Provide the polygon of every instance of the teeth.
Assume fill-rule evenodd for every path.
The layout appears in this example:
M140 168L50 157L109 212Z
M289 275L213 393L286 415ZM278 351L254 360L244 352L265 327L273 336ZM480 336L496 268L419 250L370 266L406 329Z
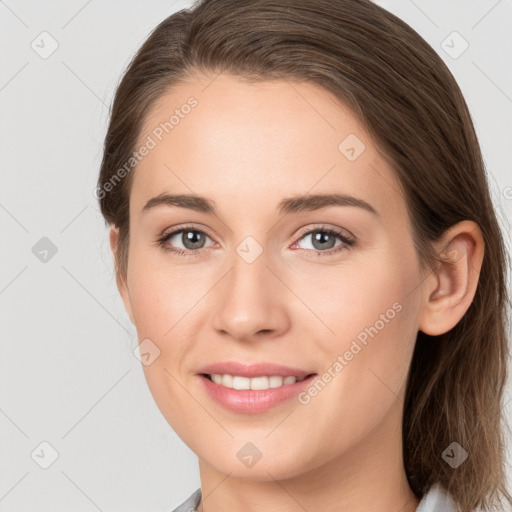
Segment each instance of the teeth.
M251 378L240 376L235 376L227 374L212 374L210 376L214 383L238 390L245 390L249 389L256 390L265 390L270 388L274 388L302 381L306 377L297 378L294 376L280 377L282 376L263 376Z

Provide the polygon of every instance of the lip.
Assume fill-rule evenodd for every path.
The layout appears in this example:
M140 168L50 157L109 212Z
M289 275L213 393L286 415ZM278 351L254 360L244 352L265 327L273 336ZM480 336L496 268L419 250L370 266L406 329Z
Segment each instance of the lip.
M308 386L318 375L315 373L301 381L275 388L270 388L266 390L238 390L220 385L210 380L203 374L198 375L208 395L220 405L234 412L248 414L256 414L263 413L276 406L295 397ZM290 369L281 367L281 371L290 371ZM276 371L274 367L271 371ZM270 375L277 375L273 373Z
M208 365L202 368L198 371L198 375L205 374L227 374L247 377L270 376L282 376L280 377L294 376L299 378L307 376L316 372L303 370L298 368L289 367L268 362L252 364L248 364L232 361L224 361Z

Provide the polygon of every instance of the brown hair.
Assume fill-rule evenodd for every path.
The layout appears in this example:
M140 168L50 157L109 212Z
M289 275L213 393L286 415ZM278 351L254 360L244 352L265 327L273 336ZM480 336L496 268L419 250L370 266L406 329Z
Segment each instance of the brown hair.
M352 110L372 137L377 148L392 165L401 184L410 215L415 245L423 270L432 270L440 257L431 246L449 227L466 218L477 222L485 240L485 252L475 298L460 322L444 335L433 337L419 331L407 382L403 422L404 465L411 487L419 499L434 481L442 484L465 512L480 506L492 511L501 501L501 493L510 501L511 497L505 487L502 401L508 362L506 265L507 255L489 193L482 155L467 105L453 76L436 52L405 22L368 0L201 0L192 7L173 14L159 24L132 59L115 93L97 188L102 214L108 223L119 228L119 245L116 254L116 271L125 277L128 263L130 190L133 172L115 181L117 171L129 160L137 144L143 122L155 101L173 86L198 72L213 74L224 72L248 81L281 80L307 81L323 87ZM441 456L450 443L457 442L470 454L455 470Z

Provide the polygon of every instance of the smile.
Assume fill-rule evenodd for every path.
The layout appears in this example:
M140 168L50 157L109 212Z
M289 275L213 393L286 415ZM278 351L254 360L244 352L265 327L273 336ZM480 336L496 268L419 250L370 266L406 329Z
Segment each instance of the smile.
M277 388L286 385L293 384L296 382L300 382L306 378L306 376L301 377L289 376L284 377L280 376L260 376L251 378L242 376L226 374L205 374L210 380L219 385L238 390L245 390L249 389L256 390L265 390L271 388Z
M299 381L295 376L268 376L248 377L226 374L202 374L198 375L207 394L213 401L225 408L236 413L253 414L263 413L281 404L288 402L309 386L317 373L301 377Z

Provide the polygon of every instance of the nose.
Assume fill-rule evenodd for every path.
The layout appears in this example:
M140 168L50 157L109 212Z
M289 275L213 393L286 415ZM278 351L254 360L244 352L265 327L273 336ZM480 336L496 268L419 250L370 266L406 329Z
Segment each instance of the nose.
M213 320L213 326L219 334L241 341L247 341L261 337L272 338L282 335L290 328L290 315L287 309L291 293L284 283L277 276L276 270L271 267L271 262L264 251L256 260L250 263L236 253L232 260L232 267L219 284L215 299L215 310Z

